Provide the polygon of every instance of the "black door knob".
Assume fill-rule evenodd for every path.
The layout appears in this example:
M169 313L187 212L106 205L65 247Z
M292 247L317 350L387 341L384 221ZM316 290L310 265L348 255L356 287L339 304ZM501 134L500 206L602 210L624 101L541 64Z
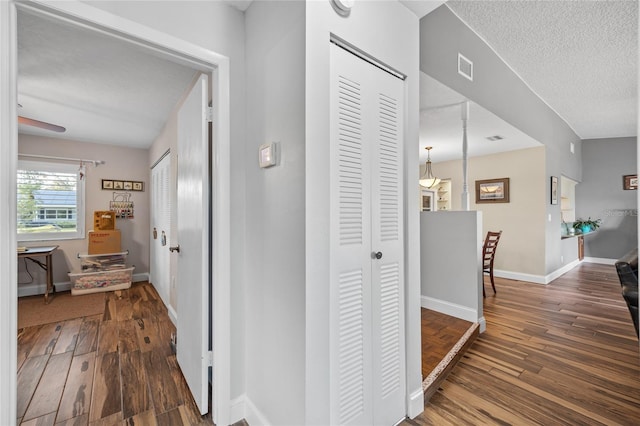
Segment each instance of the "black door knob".
M382 252L375 252L374 255L375 259L381 259L383 255Z

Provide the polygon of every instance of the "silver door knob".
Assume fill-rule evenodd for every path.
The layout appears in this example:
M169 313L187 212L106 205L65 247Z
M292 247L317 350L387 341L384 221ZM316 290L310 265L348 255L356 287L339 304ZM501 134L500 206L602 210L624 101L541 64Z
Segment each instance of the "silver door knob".
M178 245L176 246L170 246L169 248L170 252L178 252L179 254L180 250L180 246Z
M383 255L382 252L376 252L372 253L373 256L372 257L379 260L380 259L381 259Z

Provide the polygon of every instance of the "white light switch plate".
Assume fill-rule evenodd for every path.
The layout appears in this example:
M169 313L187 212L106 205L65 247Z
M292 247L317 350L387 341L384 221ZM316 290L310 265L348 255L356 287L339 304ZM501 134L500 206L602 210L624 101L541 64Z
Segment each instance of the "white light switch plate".
M259 150L259 165L261 168L265 168L273 166L276 164L276 150L274 142L260 145Z

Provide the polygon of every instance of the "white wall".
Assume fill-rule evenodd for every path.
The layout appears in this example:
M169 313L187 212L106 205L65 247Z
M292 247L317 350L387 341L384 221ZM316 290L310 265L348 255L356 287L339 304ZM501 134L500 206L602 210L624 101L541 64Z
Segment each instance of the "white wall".
M249 406L253 408L246 413L249 424L303 424L305 393L304 373L305 363L305 204L305 92L304 43L305 35L305 2L270 2L253 2L246 12L246 40L247 140L245 156L247 221L247 256L251 265L246 270L246 394ZM258 147L267 142L277 142L277 166L261 169L258 164Z
M141 279L147 279L149 270L149 206L147 150L72 141L21 134L19 138L19 153L65 157L104 160L106 164L95 167L87 164L85 177L85 239L54 241L60 247L53 257L54 283L59 286L69 283L68 271L80 271L80 261L76 254L87 253L88 246L86 232L93 229L93 211L98 210L109 210L109 201L112 200L113 191L101 189L101 179L112 179L138 181L144 182L144 192L130 192L131 196L130 200L134 202L134 219L116 219L116 228L121 230L121 250L129 250L128 265L135 265L134 273ZM35 281L44 289L46 284L46 277L41 268L29 264L29 272L35 277ZM24 282L28 279L23 262L18 265L18 282ZM42 242L24 242L25 246L43 245Z
M482 212L472 211L451 211L447 212L420 212L421 258L421 298L423 307L468 321L480 323L482 332L485 326L483 314L482 244L484 237L482 227Z
M407 383L410 400L408 412L413 416L423 410L421 383L419 248L419 201L415 194L415 186L418 179L418 120L419 106L418 21L416 16L397 1L356 2L348 16L339 16L328 1L307 2L306 15L306 80L305 84L306 158L305 190L306 198L306 393L306 424L325 425L329 420L329 312L328 272L329 258L328 246L329 200L329 70L330 33L333 33L374 57L406 74L406 86L405 199L405 261L407 333Z
M548 183L545 174L545 147L538 147L470 158L468 162L468 180L470 199L470 209L483 212L483 232L503 230L495 260L495 269L512 273L531 275L541 277L545 276L545 262L546 238L544 233L546 218L546 187ZM475 181L478 180L510 177L510 203L483 204L475 204ZM433 164L432 168L435 175L442 178L451 178L452 185L451 196L453 210L461 210L462 176L462 161L458 160ZM558 224L558 234L554 243L560 247L560 227Z

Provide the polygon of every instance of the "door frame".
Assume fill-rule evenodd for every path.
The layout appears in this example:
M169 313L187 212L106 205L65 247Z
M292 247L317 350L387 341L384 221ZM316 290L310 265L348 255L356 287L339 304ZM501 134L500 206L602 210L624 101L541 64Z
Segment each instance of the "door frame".
M17 264L15 260L16 234L16 180L18 143L17 118L17 8L80 25L146 48L210 75L212 82L210 90L213 103L214 122L212 152L212 211L213 217L211 235L214 249L209 258L212 268L212 282L211 303L214 312L211 327L213 338L213 416L216 424L228 424L230 419L230 183L230 69L229 58L202 47L77 1L60 2L11 0L0 2L0 91L3 95L0 102L0 177L5 184L0 186L0 197L6 204L6 208L0 209L0 231L4 238L0 238L0 274L6 282L0 299L0 341L9 342L8 349L0 351L0 376L7 378L0 387L0 424L13 424L16 419L17 389Z

